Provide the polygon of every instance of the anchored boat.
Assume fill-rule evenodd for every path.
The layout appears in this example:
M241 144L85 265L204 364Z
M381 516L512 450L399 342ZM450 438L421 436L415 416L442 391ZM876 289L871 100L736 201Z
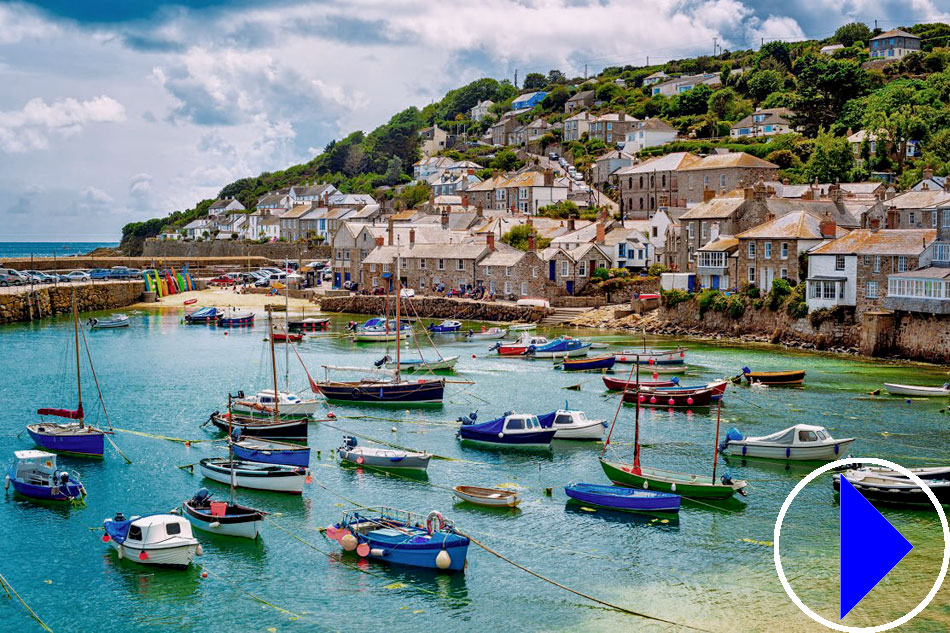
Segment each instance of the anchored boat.
M553 439L574 440L601 440L608 425L605 420L594 420L588 419L584 411L571 410L567 408L556 411L554 415L553 427L556 431Z
M478 332L470 330L466 333L466 338L473 341L484 340L495 340L504 338L508 332L507 330L497 327L493 327L486 329L483 327L482 331Z
M232 327L253 326L255 316L253 312L242 310L231 310L219 315L217 319L217 325L221 327Z
M193 561L195 555L201 555L201 546L193 536L191 524L185 519L173 514L158 514L143 516L135 516L127 520L119 512L114 518L105 520L103 524L105 531L102 541L110 543L117 552L120 559L127 559L140 564L162 566L184 569Z
M233 500L233 486L231 501L216 501L212 499L212 493L203 487L190 499L183 502L181 510L183 515L194 528L215 534L252 539L257 539L266 512L235 504Z
M874 467L858 467L833 475L833 488L837 493L840 489L840 477L844 477L867 499L873 503L880 503L901 506L933 508L930 498L926 494L917 484L901 473L886 468ZM950 504L950 467L925 467L908 469L914 474L924 481L942 505Z
M557 431L553 427L555 412L540 416L508 413L503 417L483 423L463 423L457 432L457 437L463 441L499 447L534 448L548 448Z
M681 500L680 495L661 491L636 489L626 487L581 483L573 483L563 487L567 496L576 501L590 505L613 510L626 511L669 512L679 512Z
M85 497L86 493L78 475L58 468L55 454L36 450L24 450L14 452L15 459L7 471L5 488L12 484L15 491L22 496L40 500L69 501Z
M461 330L462 322L455 320L444 320L440 323L436 324L430 324L426 329L431 333L456 333Z
M946 383L942 387L938 387L911 385L892 383L884 383L885 388L889 394L894 395L920 397L943 397L950 396L950 383Z
M234 456L239 460L263 463L276 464L304 467L308 467L310 462L310 448L302 445L272 440L266 440L252 437L242 438L239 431L235 431L231 446Z
M617 363L630 364L637 363L643 365L681 365L685 363L685 356L686 348L662 349L657 350L644 348L643 350L625 350L614 354Z
M772 386L793 385L799 385L803 384L806 372L802 370L778 371L761 371L753 372L747 367L742 367L742 374L746 379L749 384L760 384Z
M188 324L205 324L216 323L219 317L223 315L223 311L215 307L203 307L195 310L185 316L185 322Z
M128 327L130 324L130 320L128 316L124 314L114 314L107 318L90 318L88 322L89 326L93 329L106 329Z
M615 360L613 356L603 356L591 358L571 359L566 359L560 362L557 366L566 371L599 371L611 369L615 365Z
M477 505L488 507L517 507L520 503L522 499L521 493L517 491L494 488L489 488L473 486L458 485L453 488L456 497L463 501Z
M540 345L529 345L525 353L526 356L537 358L566 358L580 356L586 356L590 348L590 344L571 337L561 337L546 344Z
M637 390L626 390L622 396L624 402L636 402L641 406L662 407L707 407L711 405L713 396L713 389L707 386L696 388L684 388L678 387L652 388L644 387Z
M619 391L630 389L644 388L675 387L679 385L679 378L675 376L667 381L643 381L638 383L631 380L612 377L605 375L601 378L608 390Z
M296 494L302 494L304 484L309 475L309 469L302 467L233 460L226 458L204 458L199 463L199 469L204 477L221 483L234 485L238 487Z
M397 449L358 446L356 437L350 436L344 436L343 445L337 449L338 458L344 462L386 470L408 470L425 471L431 458L430 454L423 452L416 452Z
M287 327L290 332L316 332L328 330L330 326L331 321L329 317L317 318L310 317L310 318L287 322Z
M798 461L831 461L837 459L848 451L855 438L834 439L824 427L803 424L798 424L770 435L754 437L745 437L735 428L730 429L720 447L720 451L727 455Z
M263 390L252 396L244 396L243 392L239 392L232 405L234 411L241 416L273 418L275 404L277 405L280 419L289 419L310 418L317 410L320 402L314 399L304 400L292 393L280 391L275 399L275 390Z
M499 342L489 349L489 351L497 351L500 356L521 356L525 354L529 347L533 346L537 347L547 345L549 342L547 338L539 336L534 336L529 333L525 332L515 341L507 342Z

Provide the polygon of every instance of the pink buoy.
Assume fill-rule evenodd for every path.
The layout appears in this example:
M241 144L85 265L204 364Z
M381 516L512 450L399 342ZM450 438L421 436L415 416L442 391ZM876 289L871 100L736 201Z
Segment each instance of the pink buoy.
M653 380L657 380L659 376L658 372L654 372L652 375Z
M305 482L308 486L309 485L313 483L313 479L312 475L308 474L305 478Z
M333 419L336 417L335 413L331 412L330 411L327 415L329 419Z
M679 355L680 355L680 358L685 358L685 353L681 351Z
M104 543L108 543L110 540L110 536L107 534L103 534L102 538L102 542Z
M675 400L672 398L671 397L668 401L668 404L671 406L675 404Z
M655 404L657 401L656 397L654 395L652 398L651 396L650 402L651 404Z
M224 336L227 336L228 335L228 331L224 331Z
M356 551L359 556L364 557L368 556L370 551L369 545L365 543L361 543L357 548Z
M642 403L643 401L644 403L646 399L644 395L641 394L639 397L639 401Z
M358 456L360 457L357 457L356 462L357 464L361 464L365 461L364 460L362 456Z
M690 398L687 398L687 404L691 405L695 402L694 401L692 397L688 397Z
M652 366L653 364L654 366L655 361L653 358L649 358L648 361L648 365Z
M147 552L143 550L139 553L138 558L143 561L147 560L148 556Z

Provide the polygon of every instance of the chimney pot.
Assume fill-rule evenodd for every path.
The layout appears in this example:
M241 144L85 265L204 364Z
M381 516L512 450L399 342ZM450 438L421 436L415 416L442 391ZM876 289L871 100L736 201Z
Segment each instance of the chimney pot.
M392 217L389 217L388 220L387 234L388 238L388 244L393 246L394 240L394 221Z
M596 244L605 244L605 227L603 219L597 221L596 230Z
M495 236L491 231L486 234L486 241L489 251L495 251Z
M933 170L929 165L922 170L922 180L928 180L932 179L934 174Z
M410 246L415 244L415 232L414 228L410 228L409 235L409 242Z

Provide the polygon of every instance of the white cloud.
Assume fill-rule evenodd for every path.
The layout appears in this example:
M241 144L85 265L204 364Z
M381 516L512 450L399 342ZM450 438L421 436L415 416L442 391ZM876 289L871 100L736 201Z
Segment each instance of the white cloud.
M122 104L108 96L103 95L84 101L70 98L48 103L41 97L34 98L27 102L21 110L9 111L0 111L0 151L16 153L49 148L51 135L65 138L80 133L85 125L92 123L113 122L125 121L125 110Z
M44 19L33 10L23 5L9 4L0 4L0 45L15 44L24 40L40 40L58 35L59 28L54 23Z
M106 192L94 186L87 186L82 192L80 198L81 202L88 205L103 205L112 203L114 201L113 197Z

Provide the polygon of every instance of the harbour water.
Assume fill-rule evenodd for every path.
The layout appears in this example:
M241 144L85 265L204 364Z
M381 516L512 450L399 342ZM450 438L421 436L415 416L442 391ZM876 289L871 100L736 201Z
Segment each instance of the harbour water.
M134 314L131 328L86 333L112 424L120 429L195 441L190 445L120 431L113 438L133 462L130 466L110 447L101 463L62 457L60 463L80 473L89 493L86 506L40 506L7 493L0 505L0 572L54 631L153 631L228 630L274 632L414 628L452 630L677 631L685 628L615 612L538 580L473 545L464 574L449 575L392 567L344 555L317 530L337 520L350 501L426 512L437 508L467 533L528 568L578 590L642 613L709 631L820 631L785 595L773 567L773 526L785 496L814 465L791 467L760 461L719 463L719 471L751 481L749 496L724 505L685 502L678 518L609 513L567 503L561 486L574 481L607 483L597 460L601 445L558 441L551 452L509 453L462 447L455 438L456 418L477 409L481 421L511 410L539 413L569 405L610 421L617 411L617 396L606 394L599 374L563 374L548 360L501 359L486 352L492 342L470 344L446 335L441 352L461 355L458 376L476 384L449 386L444 407L421 409L332 406L335 428L313 422L310 429L314 483L299 497L239 489L238 501L270 512L258 543L197 534L205 549L198 562L208 572L159 570L120 560L101 540L102 520L120 511L127 515L169 511L204 485L223 498L228 489L179 467L225 452L219 435L202 425L212 411L224 408L227 393L270 387L270 360L263 326L232 331L180 324L180 311ZM947 381L947 369L760 348L688 343L689 384L737 374L743 365L756 369L804 368L808 372L804 389L729 387L722 409L722 434L731 427L758 436L801 422L825 425L834 437L857 437L853 455L887 458L909 467L948 463L950 420L942 402L867 395L887 381L940 385ZM0 328L0 395L5 411L0 427L0 460L5 466L13 450L31 447L24 429L40 406L75 406L69 318ZM827 476L807 487L787 515L782 536L782 558L789 581L806 603L830 620L837 620L838 508ZM878 624L901 616L927 594L939 568L943 543L934 512L884 511L916 548L843 623L855 626ZM642 463L678 471L712 475L716 410L676 411L645 409L641 418ZM452 458L431 462L427 482L340 467L333 457L345 430ZM387 346L328 338L300 343L299 351L316 377L324 364L369 365L384 354ZM454 502L449 489L456 484L519 486L525 497L520 510L490 511ZM950 626L950 598L946 589L903 631L946 631ZM40 631L16 600L0 599L0 631ZM632 458L634 407L623 406L612 441L618 458ZM87 370L83 396L89 422L105 425ZM291 353L290 382L295 391L305 388L306 378ZM629 335L571 332L630 347ZM334 316L334 332L353 317Z
M81 255L102 247L117 247L117 242L0 242L0 258L29 258L31 255L35 257L63 257Z

